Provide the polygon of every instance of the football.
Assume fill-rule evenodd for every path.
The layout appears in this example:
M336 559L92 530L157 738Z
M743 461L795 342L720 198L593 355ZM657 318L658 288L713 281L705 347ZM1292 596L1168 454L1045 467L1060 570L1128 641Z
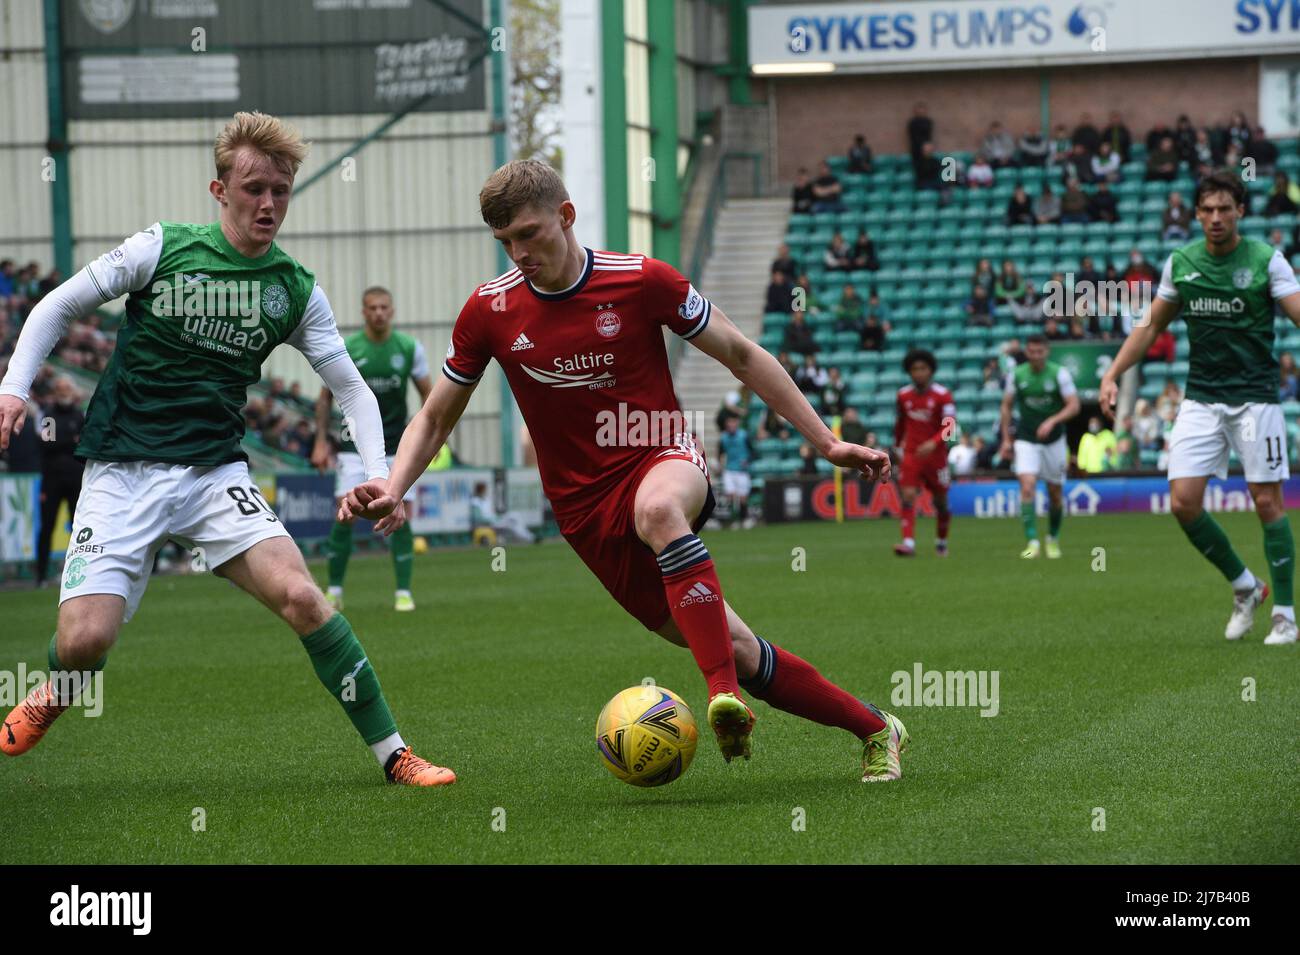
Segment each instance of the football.
M687 770L694 756L698 735L697 725L691 709L678 695L660 686L648 684L628 688L618 693L604 706L597 720L596 740L602 763L617 779L635 786L650 787L663 785L677 779Z

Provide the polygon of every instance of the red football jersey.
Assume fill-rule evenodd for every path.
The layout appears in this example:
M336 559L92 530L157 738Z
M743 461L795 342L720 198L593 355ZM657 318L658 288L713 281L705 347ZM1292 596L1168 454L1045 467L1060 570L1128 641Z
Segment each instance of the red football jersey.
M943 456L946 460L946 447L943 434L946 420L955 420L955 406L952 395L945 387L932 382L924 392L918 391L914 385L909 384L899 389L896 402L895 446L900 447L906 452L913 452L923 443L934 439L937 445L934 456Z
M482 285L468 298L456 321L443 372L457 384L472 385L480 379L490 359L496 359L504 371L535 446L543 488L558 516L576 512L617 484L651 453L674 445L682 433L690 433L675 396L662 330L665 325L686 340L699 335L708 324L712 305L673 267L648 256L585 250L586 262L579 279L567 290L551 293L536 290L517 268Z

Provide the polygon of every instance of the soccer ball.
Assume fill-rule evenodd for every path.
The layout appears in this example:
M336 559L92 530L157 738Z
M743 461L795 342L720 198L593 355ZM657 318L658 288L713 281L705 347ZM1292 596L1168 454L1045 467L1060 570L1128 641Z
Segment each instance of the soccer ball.
M596 741L602 762L615 777L634 786L651 787L663 785L680 777L690 765L696 748L698 733L696 721L688 705L673 692L662 687L650 684L625 689L613 697L602 709L597 721Z

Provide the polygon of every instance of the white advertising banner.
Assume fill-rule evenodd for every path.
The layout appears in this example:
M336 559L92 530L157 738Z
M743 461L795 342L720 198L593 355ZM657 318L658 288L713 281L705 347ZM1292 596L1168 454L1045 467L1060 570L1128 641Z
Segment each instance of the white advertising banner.
M37 516L38 477L34 475L7 475L0 475L0 562L23 562L35 559L35 535Z
M1042 0L1026 2L915 0L908 2L755 6L749 9L749 61L755 74L793 72L801 68L855 72L1050 65L1059 63L1300 53L1300 0Z
M489 469L457 469L427 472L418 479L414 487L415 501L410 526L415 534L469 533L471 519L470 503L475 485L482 482L493 488L493 471Z

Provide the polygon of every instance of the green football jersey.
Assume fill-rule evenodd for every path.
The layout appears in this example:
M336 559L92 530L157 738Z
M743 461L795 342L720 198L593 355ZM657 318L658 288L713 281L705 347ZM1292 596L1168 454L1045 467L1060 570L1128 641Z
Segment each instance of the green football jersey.
M428 378L429 370L423 347L411 336L393 330L384 342L372 342L362 330L350 335L344 340L349 354L378 401L382 420L386 455L395 453L408 420L407 397L411 378ZM351 440L344 440L341 450L356 451Z
M1041 372L1036 372L1028 361L1021 362L1007 378L1007 391L1014 396L1014 406L1017 420L1016 439L1036 443L1051 444L1064 435L1064 425L1058 422L1045 440L1040 440L1036 433L1040 424L1063 409L1067 398L1077 392L1068 369L1048 359Z
M1243 237L1233 252L1221 257L1210 253L1203 238L1175 250L1166 263L1157 295L1161 298L1181 305L1180 315L1186 321L1190 351L1185 397L1202 402L1235 405L1253 402L1277 403L1279 399L1279 365L1274 353L1274 300L1300 290L1290 267L1280 253L1264 242Z
M78 457L107 461L148 461L210 467L247 458L241 448L248 386L260 380L262 363L276 346L297 336L293 344L305 350L300 327L315 289L314 276L273 244L259 259L246 258L229 243L218 224L159 223L88 265L87 272L107 302L126 293L125 313L115 349L90 402ZM309 355L316 367L342 354L335 328L338 355ZM333 349L327 334L316 341L316 351ZM334 320L322 293L319 297L331 327Z

